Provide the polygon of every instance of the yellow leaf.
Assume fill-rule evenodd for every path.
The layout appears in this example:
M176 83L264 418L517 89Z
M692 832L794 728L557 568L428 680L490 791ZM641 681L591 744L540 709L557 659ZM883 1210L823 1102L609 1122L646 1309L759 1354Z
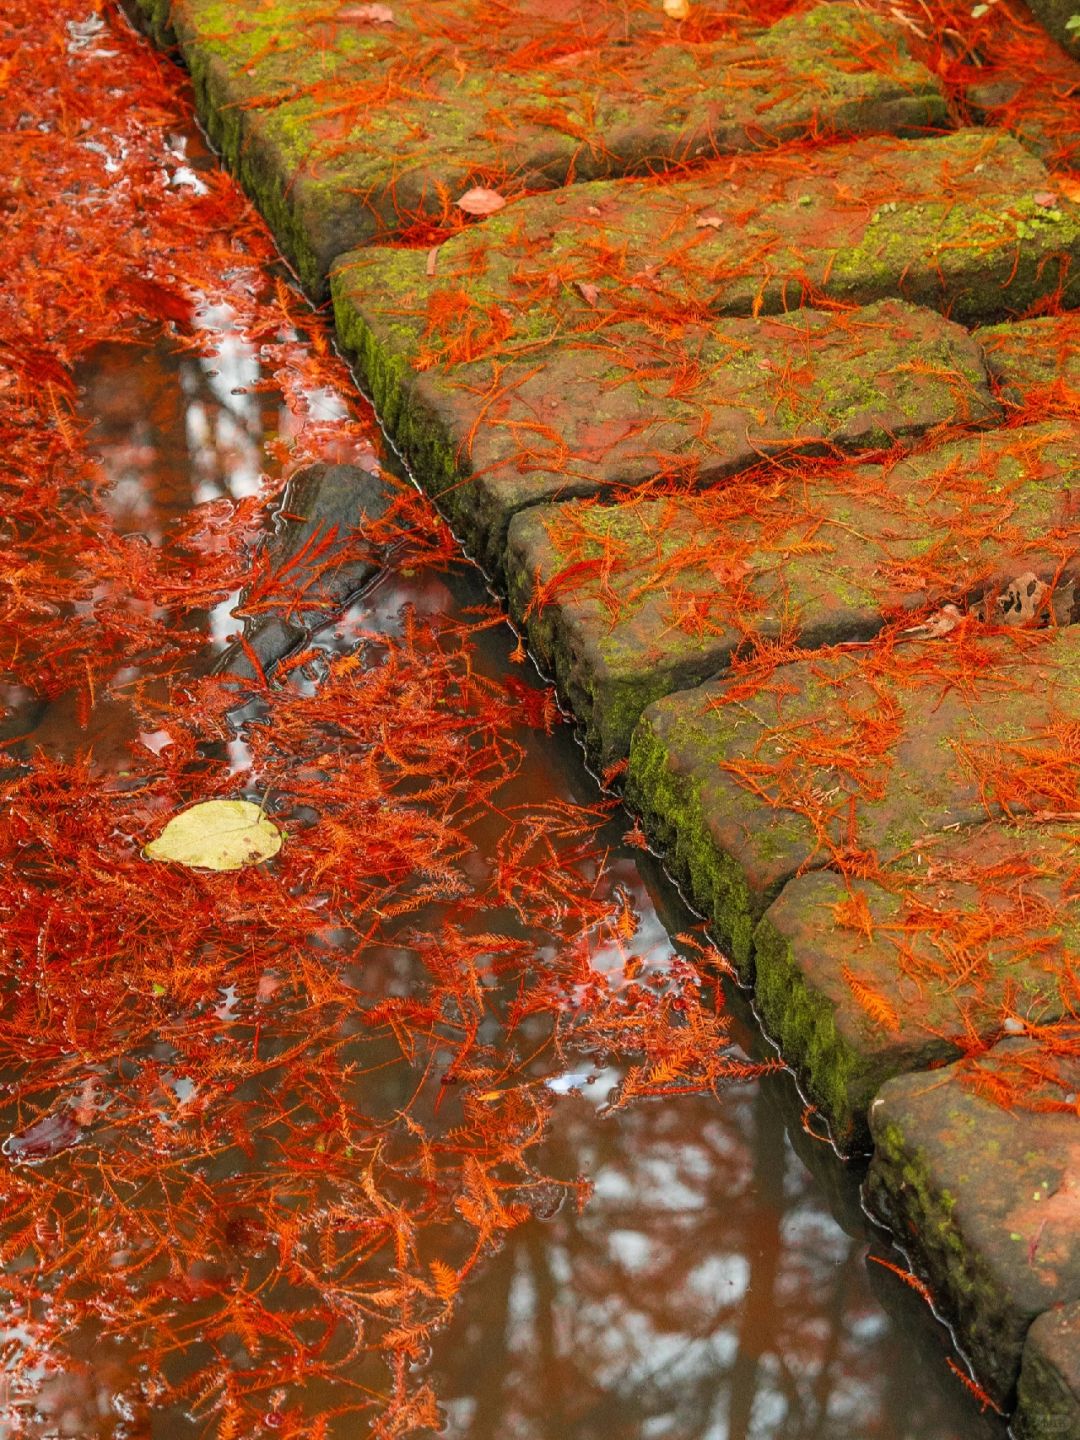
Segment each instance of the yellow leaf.
M144 858L221 871L235 870L267 860L277 853L282 843L282 834L256 804L242 800L201 802L173 817L157 839L146 846L143 852Z

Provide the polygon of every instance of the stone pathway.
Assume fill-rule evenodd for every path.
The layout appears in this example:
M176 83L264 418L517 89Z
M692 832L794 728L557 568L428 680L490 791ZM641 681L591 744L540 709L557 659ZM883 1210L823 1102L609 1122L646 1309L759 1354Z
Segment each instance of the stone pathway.
M967 111L908 45L920 25L889 5L805 4L767 28L705 3L683 28L659 9L524 0L482 25L474 2L223 7L215 0L138 0L157 36L180 44L209 131L256 199L311 294L332 297L339 336L388 428L471 552L507 590L512 613L579 722L591 761L625 780L627 800L754 990L761 1016L841 1147L875 1146L867 1197L918 1259L988 1394L1028 1437L1080 1435L1080 1241L1076 1227L1080 906L1075 853L1080 809L1080 538L1074 480L1080 467L1080 209L1076 181L1045 166L1065 153L1024 76L987 83L972 69ZM1048 49L1046 74L1076 86L1080 69ZM1063 7L1041 0L1031 7L1071 43Z

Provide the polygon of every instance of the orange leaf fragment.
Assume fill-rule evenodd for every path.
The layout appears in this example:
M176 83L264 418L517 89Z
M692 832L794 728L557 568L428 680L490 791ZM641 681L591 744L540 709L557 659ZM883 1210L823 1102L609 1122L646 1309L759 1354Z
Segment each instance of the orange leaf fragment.
M697 217L695 221L695 228L700 229L706 228L721 229L722 222L719 216L711 214Z
M496 191L483 187L472 187L456 200L457 206L468 215L485 216L496 212L505 206L506 200Z

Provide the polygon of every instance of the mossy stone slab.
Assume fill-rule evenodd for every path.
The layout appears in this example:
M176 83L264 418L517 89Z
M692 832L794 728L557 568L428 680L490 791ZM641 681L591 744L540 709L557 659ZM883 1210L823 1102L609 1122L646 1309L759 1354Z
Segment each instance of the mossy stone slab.
M864 305L895 294L946 312L966 324L1004 320L1057 293L1067 305L1080 304L1080 208L1063 198L1050 209L1038 202L1054 185L1043 164L1008 133L971 129L917 142L883 138L716 163L697 175L676 179L593 183L524 199L444 243L433 257L421 251L353 252L337 263L332 285L339 331L359 357L362 378L382 407L416 364L455 363L497 354L501 360L573 331L596 335L623 317L648 315L661 327L687 315L776 313L823 299Z
M1006 398L1018 404L1059 402L1057 407L1065 413L1075 414L1080 391L1080 315L1064 314L979 329L974 334L983 347L990 372L1001 385Z
M554 499L624 491L660 476L684 490L731 475L769 455L889 448L945 423L986 423L1000 414L989 392L980 349L963 328L928 310L891 299L852 313L803 309L789 316L727 319L681 327L676 334L657 336L647 326L628 322L591 337L547 345L510 362L488 360L425 371L415 376L402 404L381 407L396 437L470 549L490 568L498 569L510 516L526 506Z
M1080 1302L1051 1309L1034 1320L1027 1334L1018 1386L1018 1404L1012 1427L1018 1440L1076 1440L1080 1435Z
M505 573L512 613L583 727L587 751L603 766L627 754L634 725L647 704L674 690L688 688L722 672L738 652L777 640L810 648L873 636L887 621L943 601L979 606L987 595L1004 596L1016 577L1027 576L1054 588L1053 605L1062 620L1072 618L1080 569L1080 534L1074 504L1075 477L1080 471L1080 425L1065 419L960 438L892 463L833 467L759 467L733 484L653 501L624 496L616 506L576 501L530 508L513 517L508 534Z
M795 874L868 855L887 861L951 825L969 825L1000 814L1005 802L1017 813L1062 809L1062 777L1071 773L1066 741L1080 719L1080 629L1071 627L1014 641L998 635L977 636L962 626L957 635L879 651L829 652L752 677L718 681L669 696L647 707L633 735L626 798L740 967L749 969L753 929L765 909Z
M216 0L173 0L167 18L195 80L199 107L208 128L270 221L307 287L319 293L332 260L342 251L424 220L447 221L455 198L475 184L494 186L507 195L630 172L646 173L821 130L850 134L945 127L949 118L939 82L904 50L901 32L841 3L781 22L763 35L691 46L641 34L634 44L562 45L547 65L529 62L495 40L492 55L452 40L462 29L445 5L392 7L393 19L381 24L364 6L343 7L338 15L316 0L241 9ZM160 7L150 3L151 25L161 32ZM473 33L491 34L492 25L479 23Z
M876 1149L864 1191L870 1208L893 1228L916 1257L943 1310L954 1320L958 1342L974 1364L979 1381L1000 1406L1011 1407L1029 1325L1053 1306L1080 1301L1080 1127L1076 1097L1080 1074L1077 1064L1058 1063L1054 1082L1039 1079L1048 1066L1039 1042L1025 1038L1002 1042L978 1063L960 1062L941 1070L889 1080L871 1106L870 1123ZM988 1090L1003 1083L1021 1086L1025 1104L1008 1108L997 1103Z
M1080 910L1076 831L1052 825L1014 827L991 824L929 837L922 849L882 868L872 880L820 870L791 880L763 916L754 935L755 993L759 1014L843 1149L865 1148L869 1139L867 1112L877 1089L891 1077L957 1058L973 1039L990 1045L1023 1021L1046 1025L1080 1004Z

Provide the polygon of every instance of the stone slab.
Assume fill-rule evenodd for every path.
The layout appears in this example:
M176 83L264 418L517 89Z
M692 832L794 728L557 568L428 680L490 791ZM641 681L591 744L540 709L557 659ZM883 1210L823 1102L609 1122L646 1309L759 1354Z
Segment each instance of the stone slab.
M852 652L828 650L810 658L668 696L646 709L632 738L626 796L739 967L749 970L753 927L785 883L807 869L868 866L917 849L926 836L1001 815L1080 810L1069 744L1080 717L1080 627L1008 637L963 625L949 636Z
M868 1109L877 1090L889 1078L957 1058L973 1043L992 1044L1021 1023L1048 1024L1080 1005L1080 897L1076 892L1078 830L1064 825L989 825L929 837L925 846L864 879L820 870L791 880L763 916L754 935L755 996L759 1015L843 1149L868 1148Z
M1076 1096L1080 1075L1076 1063L1051 1062L1040 1041L1026 1038L1002 1042L985 1059L888 1081L871 1107L870 1122L876 1149L864 1193L873 1212L889 1223L917 1260L941 1306L953 1318L958 1342L974 1365L980 1383L1001 1407L1011 1408L1028 1327L1052 1306L1080 1301L1080 1128ZM1003 1083L1026 1103L1005 1108L996 1097Z
M1018 1388L1018 1405L1012 1428L1018 1440L1076 1440L1080 1435L1080 1303L1057 1307L1039 1316L1029 1328L1024 1348Z
M341 259L332 278L337 327L381 413L393 417L416 368L535 353L543 342L577 332L592 336L628 317L648 316L660 328L705 314L775 313L823 301L865 305L894 294L944 311L966 324L1004 320L1059 292L1066 304L1080 305L1080 208L1064 199L1048 209L1038 201L1054 188L1044 165L1009 134L972 129L921 141L878 139L722 162L688 178L587 184L518 201L481 225L452 237L433 253L406 249L354 252Z
M590 759L604 767L627 753L634 726L646 704L723 672L734 656L769 641L813 647L871 637L887 622L946 601L978 608L987 596L1006 597L1018 576L1054 587L1046 603L1060 621L1073 620L1080 574L1080 531L1074 505L1075 480L1080 471L1080 425L1062 420L962 438L889 464L765 467L708 493L610 505L574 501L528 508L513 518L509 529L505 572L512 614L580 722Z
M1000 414L988 391L981 351L963 328L926 309L890 299L861 310L838 312L804 309L784 317L730 318L685 326L659 337L648 326L626 322L593 336L549 345L511 362L483 361L420 373L390 422L393 432L465 543L489 570L499 571L509 518L530 504L600 493L622 493L658 477L684 491L731 475L771 455L887 449L946 423L984 424Z
M820 132L849 134L946 128L949 118L938 80L905 52L901 31L842 3L781 21L764 34L698 44L680 43L674 30L641 33L632 45L609 38L594 47L572 27L548 46L502 47L489 17L478 15L471 33L445 6L390 6L391 18L380 21L361 5L333 11L319 0L244 9L241 15L218 0L171 0L167 17L194 78L201 113L212 135L266 216L308 289L321 293L330 264L343 251L423 222L448 223L457 197L478 184L508 196L623 173L645 173ZM492 54L477 46L477 36L493 38ZM140 0L154 17L160 0Z
M1080 404L1080 314L1067 314L978 329L974 334L984 350L988 367L1006 399L1017 405L1036 405L1075 415Z

